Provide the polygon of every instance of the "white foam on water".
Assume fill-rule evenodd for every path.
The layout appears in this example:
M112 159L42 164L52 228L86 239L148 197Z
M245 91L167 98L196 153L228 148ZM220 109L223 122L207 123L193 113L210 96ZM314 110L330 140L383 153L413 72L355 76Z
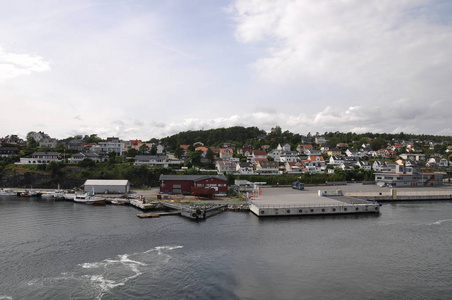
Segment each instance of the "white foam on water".
M440 220L436 222L428 224L431 225L440 225L441 223L448 222L452 221L452 219L443 219L445 220Z
M0 295L0 299L6 299L11 300L14 298L10 297L12 296Z
M51 288L56 286L60 287L63 286L69 288L73 296L80 297L86 297L85 293L89 294L89 298L100 299L108 292L117 287L126 285L127 282L145 273L152 273L167 263L171 258L167 251L183 248L183 246L159 246L141 253L126 254L118 255L116 259L108 259L98 262L92 262L80 264L73 272L67 272L63 273L58 277L30 281L27 285L43 288ZM79 295L80 291L83 291L84 295Z

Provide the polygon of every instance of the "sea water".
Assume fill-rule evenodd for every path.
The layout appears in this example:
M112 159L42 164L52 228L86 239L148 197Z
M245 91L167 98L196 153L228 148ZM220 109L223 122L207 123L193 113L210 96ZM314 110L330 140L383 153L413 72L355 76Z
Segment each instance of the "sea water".
M250 213L226 212L198 222L175 216L167 216L156 219L140 219L135 216L141 211L129 206L93 206L49 199L0 197L0 299L450 299L452 292L452 207L451 201L393 203L382 205L381 214L271 218L258 218Z

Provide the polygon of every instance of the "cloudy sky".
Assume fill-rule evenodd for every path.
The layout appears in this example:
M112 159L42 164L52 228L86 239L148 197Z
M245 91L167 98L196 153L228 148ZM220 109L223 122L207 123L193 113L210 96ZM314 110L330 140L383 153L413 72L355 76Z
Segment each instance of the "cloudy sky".
M165 137L181 131L236 126L256 126L267 131L276 126L301 134L330 131L355 132L396 132L452 135L452 1L420 0L214 0L39 0L0 1L0 135L17 134L24 136L30 131L43 131L56 138L97 133L100 137L115 136L125 139L144 139Z

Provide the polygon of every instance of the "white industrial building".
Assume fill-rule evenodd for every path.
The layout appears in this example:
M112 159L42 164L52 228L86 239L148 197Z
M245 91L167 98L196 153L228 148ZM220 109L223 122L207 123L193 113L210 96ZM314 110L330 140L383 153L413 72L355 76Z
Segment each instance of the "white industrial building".
M84 184L84 192L90 192L95 191L93 192L97 194L102 193L108 194L119 193L119 194L128 193L130 190L130 184L128 180L113 180L87 179Z

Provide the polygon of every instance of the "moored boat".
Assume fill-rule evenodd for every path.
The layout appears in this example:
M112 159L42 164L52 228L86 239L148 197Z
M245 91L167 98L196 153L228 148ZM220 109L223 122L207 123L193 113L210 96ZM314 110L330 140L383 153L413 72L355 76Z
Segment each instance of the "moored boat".
M87 194L89 193L85 193L83 194L75 194L74 199L73 197L74 202L79 203L86 204L105 205L105 198L97 197L93 195Z
M41 197L42 195L42 193L41 192L37 192L32 190L25 190L25 191L21 193L19 191L17 194L18 196L25 197Z
M4 189L3 188L1 189L0 190L0 196L14 196L18 194L10 189L6 189L8 188Z
M54 191L54 198L57 199L65 199L65 194L63 190L61 190L59 185L58 184L58 189Z

